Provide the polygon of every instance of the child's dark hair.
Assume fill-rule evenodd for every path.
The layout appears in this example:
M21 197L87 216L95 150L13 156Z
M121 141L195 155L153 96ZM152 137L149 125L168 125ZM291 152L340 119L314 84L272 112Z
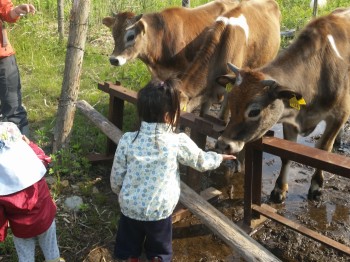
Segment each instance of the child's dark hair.
M178 90L176 89L175 84L176 84L174 79L169 79L165 81L152 80L144 87L138 92L137 109L140 122L143 121L150 123L165 123L165 116L167 112L169 119L169 123L171 127L175 129L177 125L180 115L180 103Z

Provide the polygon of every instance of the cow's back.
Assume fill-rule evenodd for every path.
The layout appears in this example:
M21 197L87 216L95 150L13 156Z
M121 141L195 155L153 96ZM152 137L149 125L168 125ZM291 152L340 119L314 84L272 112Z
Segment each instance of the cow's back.
M246 67L255 68L259 67L271 61L277 55L280 45L280 27L281 13L278 4L273 0L253 0L251 1L247 1L245 5L243 5L244 13L246 17L249 28L250 28L247 52L246 58L242 66Z
M162 42L162 49L160 54L164 58L159 60L162 65L166 67L176 67L181 68L179 71L183 72L193 59L202 45L208 28L214 23L218 16L235 7L240 3L234 0L230 1L217 0L195 8L169 8L164 10L159 13L162 21L162 28L157 29L149 34L157 35ZM154 23L151 21L155 19L156 14L149 14L149 23ZM153 31L154 27L151 28Z

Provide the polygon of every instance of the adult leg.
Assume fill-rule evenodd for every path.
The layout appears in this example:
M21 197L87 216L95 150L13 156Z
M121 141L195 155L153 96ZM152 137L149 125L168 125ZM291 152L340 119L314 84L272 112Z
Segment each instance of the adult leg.
M56 231L56 226L55 221L54 219L51 225L48 230L38 236L38 241L45 258L46 261L59 261L60 254L59 251L57 242Z
M29 136L29 130L28 126L27 113L25 109L22 104L21 84L19 72L15 57L13 54L12 56L4 58L0 60L0 101L1 105L0 107L0 111L2 115L2 121L7 121L15 123L19 128L24 135Z
M170 217L157 221L149 221L145 222L146 238L144 246L145 246L145 250L147 258L151 260L155 258L160 258L159 262L160 261L166 262L170 262L172 258L172 220L171 215ZM158 260L153 260L156 261Z
M35 248L36 238L18 238L14 236L13 235L13 239L16 250L18 257L18 262L34 262L35 260Z

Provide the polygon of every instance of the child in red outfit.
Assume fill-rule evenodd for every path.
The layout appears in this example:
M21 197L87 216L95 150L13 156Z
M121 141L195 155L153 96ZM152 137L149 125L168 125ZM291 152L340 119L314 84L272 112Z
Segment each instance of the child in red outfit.
M50 192L45 180L46 167L51 160L35 143L29 141L26 137L21 135L20 131L15 124L8 122L0 122L0 241L4 241L6 237L7 227L10 226L12 231L19 262L35 262L35 245L37 240L47 261L54 262L65 261L60 256L57 243L56 234L56 227L55 223L56 207L51 197Z

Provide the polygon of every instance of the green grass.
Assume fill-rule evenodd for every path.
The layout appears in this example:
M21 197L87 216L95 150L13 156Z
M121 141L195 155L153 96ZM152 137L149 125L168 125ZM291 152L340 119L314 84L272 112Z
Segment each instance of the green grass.
M38 11L37 14L24 17L17 23L9 26L9 32L10 40L15 49L22 80L24 104L28 111L31 130L31 138L50 152L58 103L62 86L66 49L66 42L59 44L56 21L56 0L32 0ZM101 24L102 18L118 10L131 10L137 13L145 12L158 11L168 6L181 6L181 0L130 0L113 0L106 1L92 0L89 27L78 99L84 99L101 113L107 116L109 99L108 95L98 90L96 85L100 82L109 81L114 82L118 80L126 87L136 91L146 84L150 77L145 65L138 60L121 67L114 67L109 64L108 57L114 45L109 29ZM83 116L77 112L75 119L70 148L63 152L63 160L57 161L52 173L60 179L66 175L74 176L78 179L87 180L91 168L84 157L87 153L96 152L103 153L105 149L106 137ZM278 0L282 14L281 30L292 29L300 29L311 19L312 11L309 7L309 0ZM126 104L124 123L125 131L133 128L135 117L135 109L133 105ZM5 261L16 261L11 235L4 243L0 243L0 254L13 254L12 257L6 257ZM324 9L319 10L319 15L325 14L337 7L343 7L350 6L350 0L329 0L328 6ZM68 32L70 7L72 0L66 0L65 5L65 19L66 35ZM190 5L195 6L209 1L192 0ZM59 197L60 188L56 186L55 198ZM97 203L102 203L106 200L101 196L97 199ZM24 1L14 1L18 4ZM285 46L289 42L283 42Z

